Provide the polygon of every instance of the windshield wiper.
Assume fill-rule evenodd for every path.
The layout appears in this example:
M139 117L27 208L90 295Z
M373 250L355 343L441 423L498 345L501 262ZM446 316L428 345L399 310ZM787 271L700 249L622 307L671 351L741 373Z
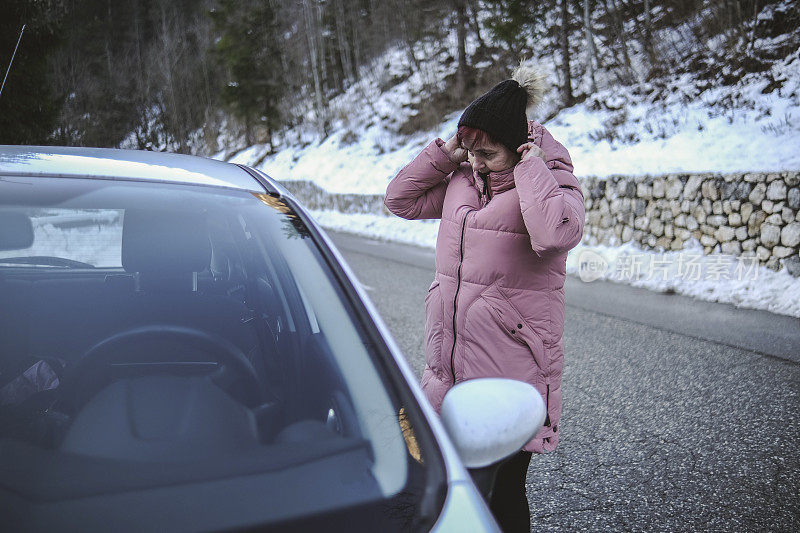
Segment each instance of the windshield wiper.
M88 263L78 261L70 259L50 256L30 256L26 257L22 257L0 258L0 264L17 264L71 268L95 268L95 266Z

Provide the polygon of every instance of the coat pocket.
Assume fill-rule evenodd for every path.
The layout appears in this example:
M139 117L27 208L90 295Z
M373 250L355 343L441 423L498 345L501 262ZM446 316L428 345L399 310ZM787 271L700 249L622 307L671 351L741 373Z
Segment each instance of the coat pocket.
M541 370L545 370L545 352L542 340L524 319L521 314L497 285L493 284L481 294L480 298L487 302L496 323L505 333L509 337L515 341L528 347L537 366Z
M442 371L441 357L443 330L443 303L438 280L434 280L425 298L426 312L426 361L431 370Z

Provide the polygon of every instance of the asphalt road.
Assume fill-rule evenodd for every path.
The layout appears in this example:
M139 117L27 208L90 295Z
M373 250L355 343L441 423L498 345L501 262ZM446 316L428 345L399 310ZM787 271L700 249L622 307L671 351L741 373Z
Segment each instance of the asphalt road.
M565 366L563 381L564 407L559 448L551 454L533 456L527 482L533 531L800 531L800 320L762 312L746 310L604 282L584 283L570 276L566 284ZM433 252L422 248L385 243L343 234L331 234L419 376L424 365L424 298L433 276Z

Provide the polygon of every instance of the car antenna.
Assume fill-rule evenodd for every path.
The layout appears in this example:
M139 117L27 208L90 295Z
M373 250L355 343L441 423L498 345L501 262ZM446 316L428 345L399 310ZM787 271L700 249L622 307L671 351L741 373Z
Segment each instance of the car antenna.
M19 45L26 25L24 23L23 25L11 59L2 83L2 86L0 86L0 97L1 95L8 75Z

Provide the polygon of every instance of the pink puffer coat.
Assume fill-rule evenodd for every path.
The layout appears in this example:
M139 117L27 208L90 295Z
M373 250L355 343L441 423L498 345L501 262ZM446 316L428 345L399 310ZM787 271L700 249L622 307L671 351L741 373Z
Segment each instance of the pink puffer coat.
M564 289L567 252L581 241L584 222L584 200L568 152L541 124L529 122L529 137L546 152L547 161L532 156L509 170L488 174L489 193L484 195L484 183L467 162L457 166L449 160L440 138L431 143L389 183L384 203L392 213L407 219L441 219L436 248L436 273L426 299L426 363L421 386L438 413L446 392L457 382L480 377L504 377L526 381L536 387L545 400L549 412L543 428L523 449L539 453L556 449L562 400L561 379L563 365Z

